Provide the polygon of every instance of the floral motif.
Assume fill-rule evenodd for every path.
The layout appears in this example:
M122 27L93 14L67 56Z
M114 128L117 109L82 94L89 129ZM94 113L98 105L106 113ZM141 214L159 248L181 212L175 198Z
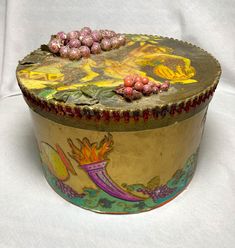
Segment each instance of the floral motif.
M146 198L141 201L135 202L128 201L124 201L118 198L111 196L101 189L84 188L83 193L78 193L73 189L62 181L56 178L48 171L45 173L48 181L55 190L60 194L73 203L82 207L96 211L100 212L117 213L134 213L139 212L146 211L159 206L174 198L178 194L185 188L191 179L193 175L195 169L197 153L195 153L186 161L185 166L181 169L177 170L169 181L165 184L160 184L160 177L156 176L149 181L146 185L140 184L127 185L125 184L121 185L129 192L139 192L139 194L145 192Z
M165 198L173 193L177 189L175 188L170 188L166 185L162 185L153 189L145 188L141 188L136 191L141 192L144 194L145 194L149 195L154 201L156 201L161 198Z
M195 75L195 71L194 67L190 66L188 67L179 65L172 69L169 67L161 64L157 66L154 69L155 74L162 78L166 79L171 80L174 82L179 82L190 83L195 82L197 81L193 79L189 80L191 78Z

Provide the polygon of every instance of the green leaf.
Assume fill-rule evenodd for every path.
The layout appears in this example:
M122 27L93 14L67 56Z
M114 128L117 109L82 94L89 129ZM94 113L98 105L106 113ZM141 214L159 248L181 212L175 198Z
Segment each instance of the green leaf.
M93 85L89 85L87 86L82 86L80 89L83 94L89 97L94 98L96 97L97 92L99 88L98 86Z
M58 91L55 90L53 89L46 89L42 91L37 95L41 98L43 98L48 100L53 98L53 94Z
M116 95L116 94L117 93L113 92L113 88L100 88L97 93L96 97L99 99L111 98L112 97Z
M54 99L68 103L80 105L93 105L99 102L106 104L110 103L113 104L117 101L117 96L111 87L100 87L93 85L86 85L88 86L83 86L76 90L68 91L64 91L58 92L52 96Z
M70 95L73 95L71 94L76 93L76 91L62 91L55 93L53 97L55 99L58 101L61 101L66 102Z
M80 105L93 105L99 102L98 101L97 99L96 99L83 94L83 92L79 90L75 90L77 91L64 91L58 92L53 96L56 100L66 102L64 103L68 103Z
M160 183L160 177L158 176L156 176L152 178L147 184L147 188L151 189L155 189L155 188L159 187Z
M68 97L66 101L68 103L74 103L78 102L78 99L83 95L81 91L80 90L76 90L78 91L72 92L71 93Z
M89 97L79 92L77 93L69 96L69 97L67 101L69 103L73 103L79 105L93 105L99 102L97 99Z
M112 90L115 89L110 87L108 88L100 88L99 92L97 94L97 98L101 104L112 106L115 106L118 101L120 100L118 95Z

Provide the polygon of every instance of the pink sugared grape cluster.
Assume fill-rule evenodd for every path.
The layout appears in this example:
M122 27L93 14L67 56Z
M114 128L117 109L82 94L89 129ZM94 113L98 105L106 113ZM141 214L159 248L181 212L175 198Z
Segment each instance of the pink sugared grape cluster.
M124 35L118 34L113 31L109 30L92 30L88 27L85 27L78 31L73 31L66 34L65 32L59 32L53 36L48 45L49 49L52 53L57 54L64 58L68 58L71 60L77 60L81 58L88 58L92 54L98 54L104 51L108 51L112 49L116 49L120 47L125 45L126 39Z
M148 96L152 94L157 94L164 91L168 91L170 84L167 80L163 83L162 83L151 81L146 77L142 77L138 75L129 75L124 78L124 84L119 85L115 90L116 93L123 96L125 99L130 101L134 100L139 99L144 95L144 96Z

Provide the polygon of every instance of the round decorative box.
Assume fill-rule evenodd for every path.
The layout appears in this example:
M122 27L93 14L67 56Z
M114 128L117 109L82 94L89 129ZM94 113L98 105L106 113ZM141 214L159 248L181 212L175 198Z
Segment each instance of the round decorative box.
M156 208L172 200L187 187L195 171L198 153L209 103L216 88L221 72L220 65L215 58L203 50L191 44L174 39L151 35L127 34L121 46L106 37L100 37L100 43L95 44L97 48L92 48L89 38L81 40L92 54L87 54L76 44L78 53L65 54L72 47L68 45L59 52L54 44L43 45L20 61L16 72L19 85L30 108L35 128L35 132L46 179L52 188L61 196L68 201L83 208L101 213L125 214L142 212Z

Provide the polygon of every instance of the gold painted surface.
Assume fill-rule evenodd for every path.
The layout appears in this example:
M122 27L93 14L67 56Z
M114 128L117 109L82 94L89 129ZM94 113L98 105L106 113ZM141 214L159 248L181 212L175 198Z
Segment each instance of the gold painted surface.
M182 168L187 158L197 151L199 146L203 130L206 112L206 108L197 114L187 119L165 127L149 130L125 132L109 132L112 136L113 140L112 150L108 153L108 160L107 171L115 183L120 187L124 184L147 184L154 176L160 176L160 181L162 185L170 179L177 169ZM76 144L76 139L80 139L87 138L92 143L101 141L108 133L75 128L62 125L44 118L32 111L32 114L35 126L35 131L39 147L41 151L42 160L45 164L48 161L42 151L42 143L48 143L51 147L55 148L57 143L61 147L75 171L75 173L69 173L69 178L65 183L69 185L78 192L82 193L84 188L91 188L96 189L97 187L90 179L86 172L82 170L80 166L69 154L71 154L71 148L67 140L70 139Z

